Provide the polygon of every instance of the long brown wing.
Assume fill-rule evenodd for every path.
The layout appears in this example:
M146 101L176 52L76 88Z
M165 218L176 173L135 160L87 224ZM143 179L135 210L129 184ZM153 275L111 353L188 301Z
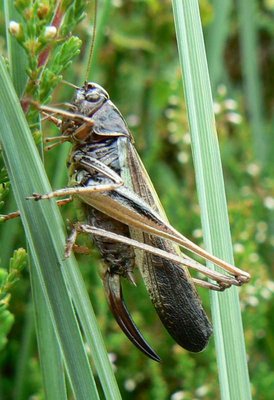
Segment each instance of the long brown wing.
M151 254L136 250L138 265L153 304L162 322L170 334L178 344L190 351L197 352L204 349L212 332L212 327L203 309L195 288L187 268L167 260ZM161 217L167 221L167 219L160 202L148 175L133 145L127 143L127 147L126 152L122 150L121 154L127 154L126 160L124 160L124 172L122 172L122 177L125 181L127 186L132 188L134 192L144 199ZM156 236L147 234L135 229L131 229L132 238L142 241L153 246L174 254L180 254L179 246L169 241Z

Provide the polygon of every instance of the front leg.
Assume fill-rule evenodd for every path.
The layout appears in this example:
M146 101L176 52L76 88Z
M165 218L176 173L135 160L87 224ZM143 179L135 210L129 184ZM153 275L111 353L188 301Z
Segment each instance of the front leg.
M65 188L59 189L55 191L44 194L35 193L34 192L32 196L27 197L28 201L32 199L36 201L41 200L54 198L58 197L62 197L68 195L90 194L96 192L101 192L114 190L123 185L123 182L117 182L119 183L98 184L98 185L82 187L82 186L69 187Z
M104 164L97 160L89 156L84 156L76 152L74 156L74 161L83 169L88 173L92 174L94 170L98 172L111 181L107 183L95 183L91 185L84 186L85 181L81 180L75 186L59 189L49 193L45 194L41 194L35 193L26 199L33 199L37 201L44 199L49 199L57 197L62 197L68 195L72 195L91 194L97 192L101 192L114 190L118 188L124 184L120 176L110 168Z

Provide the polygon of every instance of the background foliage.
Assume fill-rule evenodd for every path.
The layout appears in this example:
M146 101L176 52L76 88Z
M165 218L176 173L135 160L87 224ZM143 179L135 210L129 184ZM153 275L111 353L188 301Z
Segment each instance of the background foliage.
M224 24L217 30L223 51L218 58L215 27L218 10L218 1L200 1L216 109L217 126L224 170L236 264L250 272L253 280L240 291L252 391L255 399L272 399L274 388L273 283L274 207L274 165L271 158L274 145L271 123L273 124L273 85L271 81L273 66L273 29L271 21L274 9L272 1L253 1L252 13L258 65L260 73L256 80L260 87L253 94L261 110L259 130L254 130L254 117L250 95L247 65L254 56L248 52L245 46L240 6L231 5ZM90 77L107 89L113 101L121 110L134 134L136 145L159 194L171 222L176 228L201 245L202 239L185 105L182 100L183 96L171 5L169 1L116 1L99 3L98 34ZM156 315L140 279L137 289L125 284L125 296L134 319L148 340L162 357L162 364L157 364L144 357L122 334L108 310L100 278L98 263L94 264L93 257L80 256L80 264L116 374L123 399L206 399L219 398L219 392L213 341L203 353L191 354L178 347L164 330ZM13 254L14 249L26 247L20 221L14 220L0 226L1 253L0 296L1 317L0 344L0 398L12 398L15 388L20 387L19 398L24 399L34 395L43 399L43 394L31 307L30 290L27 268L21 272L25 259L22 249ZM77 28L77 36L83 41L83 50L67 69L64 78L72 83L82 83L85 78L85 50L90 39L90 22L92 18L92 4L88 4L88 15ZM67 178L65 164L68 149L65 145L45 154L46 167L54 189L66 185ZM4 168L0 176L2 184L1 214L13 211L15 207ZM72 98L72 89L60 84L53 94L53 103ZM65 220L81 218L81 212L75 209L75 204L62 209ZM1 53L6 51L3 13L1 13ZM204 306L209 310L209 299L207 291L200 291ZM49 124L45 124L45 136L56 134L56 130ZM20 281L14 271L20 270ZM210 57L217 58L217 67ZM258 152L258 140L263 143ZM44 101L49 93L43 91Z

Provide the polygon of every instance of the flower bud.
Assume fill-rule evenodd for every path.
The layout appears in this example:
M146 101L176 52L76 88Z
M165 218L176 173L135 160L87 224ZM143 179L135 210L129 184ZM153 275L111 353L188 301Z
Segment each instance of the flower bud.
M9 26L9 32L10 32L12 36L19 37L21 32L21 28L20 24L14 21L10 21Z
M56 37L57 32L57 28L54 26L47 26L45 29L45 33L44 35L46 39L52 39Z

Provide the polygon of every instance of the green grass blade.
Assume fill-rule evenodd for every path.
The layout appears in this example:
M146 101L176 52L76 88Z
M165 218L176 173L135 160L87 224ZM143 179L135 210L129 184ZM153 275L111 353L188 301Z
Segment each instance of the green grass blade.
M22 93L26 84L27 76L25 72L26 68L26 55L21 46L17 43L16 39L9 34L8 29L10 20L18 21L19 17L14 7L14 2L6 0L4 0L3 7L5 11L6 40L8 57L12 80L16 91L19 98ZM0 242L5 244L1 250L1 260L3 266L8 264L10 255L14 248L14 242L16 239L16 234L19 229L20 222L18 219L12 221L9 225L9 229L2 230L0 234ZM9 195L7 203L9 204L10 210L15 210L16 205L12 195Z
M247 105L249 111L253 144L253 149L255 156L260 164L263 166L266 164L268 147L267 142L267 137L265 133L265 128L263 110L263 105L261 87L262 88L258 62L259 56L257 42L258 41L257 34L258 29L255 17L256 15L256 1L250 0L247 2L244 0L237 0L238 10L240 34L242 64L243 72L243 78L245 86Z
M8 0L4 0L5 21L6 29L6 36L8 55L10 70L13 83L18 96L20 97L24 90L26 84L27 78L26 69L27 65L26 54L23 48L21 47L13 36L9 34L8 30L10 21L14 21L19 22L21 17L17 12L14 5L14 2Z
M214 117L210 85L199 13L198 1L190 0L174 0L173 5L179 55L183 73L183 80L188 110L189 121L192 140L192 146L199 200L201 209L204 238L207 250L228 261L233 263L233 254L228 219L223 178ZM212 316L214 324L214 334L219 372L220 386L222 399L247 399L251 398L242 326L237 288L232 288L223 293L212 293Z
M35 319L36 331L43 381L46 399L57 398L61 400L67 398L62 356L58 342L55 334L45 298L36 269L36 265L32 261L32 266L30 269L30 276L34 309L34 313L27 317L27 322L34 315ZM8 31L9 21L20 21L20 16L16 11L13 2L5 1L6 36L8 52L8 57L13 83L18 96L22 94L26 84L27 76L25 72L27 63L25 52L15 39ZM18 367L15 385L15 398L18 399L22 398L23 383L26 365L22 364L28 360L24 351L20 359L21 361ZM35 324L26 324L25 328L33 329ZM6 243L12 244L12 241L6 238ZM10 229L4 230L8 233ZM31 332L28 335L32 337Z
M99 398L87 357L67 287L64 280L61 267L67 268L67 263L63 263L64 235L62 229L62 223L55 205L50 202L43 202L43 204L35 204L31 201L26 201L26 197L35 190L43 192L50 190L47 180L43 173L42 163L28 129L19 103L2 60L0 59L0 90L1 96L0 101L2 114L0 132L1 144L3 148L7 167L14 191L16 201L21 214L22 220L34 262L37 267L37 272L47 299L55 329L58 335L68 374L76 399Z
M52 399L57 398L61 400L67 399L66 387L64 369L61 352L48 310L48 308L35 264L30 260L32 267L29 269L33 271L30 274L34 307L35 314L36 330L37 339L40 358L41 368L46 399Z
M215 91L218 84L224 80L224 51L230 25L230 13L233 5L231 0L214 0L212 4L214 11L214 19L210 26L206 28L206 45L208 60L208 66L211 80L212 90Z

